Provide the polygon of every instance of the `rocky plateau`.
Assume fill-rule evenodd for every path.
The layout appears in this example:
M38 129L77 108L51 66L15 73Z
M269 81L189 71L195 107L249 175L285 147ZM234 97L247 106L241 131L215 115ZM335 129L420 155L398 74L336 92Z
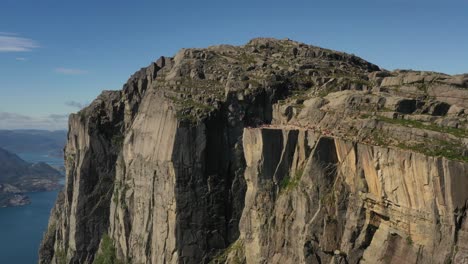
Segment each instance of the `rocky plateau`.
M163 57L132 75L121 91L105 91L87 107L69 118L68 140L65 151L66 183L51 213L49 225L40 249L40 263L133 263L137 264L178 263L468 263L468 74L450 75L434 72L403 70L388 71L353 55L321 48L285 39L257 38L242 46L221 45L200 49L182 49L173 57Z

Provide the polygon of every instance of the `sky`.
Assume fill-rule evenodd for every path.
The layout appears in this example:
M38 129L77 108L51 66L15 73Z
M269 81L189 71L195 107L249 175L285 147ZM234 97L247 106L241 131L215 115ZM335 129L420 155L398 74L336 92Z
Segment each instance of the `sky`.
M307 1L290 0L286 1L242 0L172 1L86 0L75 1L53 0L0 0L0 129L34 128L51 130L67 128L67 116L88 104L103 90L119 90L132 73L162 56L173 56L180 48L203 47L219 44L241 45L256 37L288 38L305 43L355 54L388 70L401 69L428 70L456 74L468 72L468 1L377 0Z

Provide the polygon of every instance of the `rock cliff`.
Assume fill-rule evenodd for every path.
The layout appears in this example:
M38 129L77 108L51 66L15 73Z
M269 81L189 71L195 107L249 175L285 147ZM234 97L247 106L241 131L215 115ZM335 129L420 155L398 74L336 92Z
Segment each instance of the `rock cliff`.
M440 73L405 70L387 71L356 56L286 40L255 39L243 46L220 45L202 49L182 49L174 58L164 57L135 73L120 91L105 91L85 110L70 116L68 142L65 150L67 177L65 189L60 195L50 217L49 226L40 249L40 263L455 263L463 263L468 257L468 222L466 218L466 203L468 199L468 75L452 76Z

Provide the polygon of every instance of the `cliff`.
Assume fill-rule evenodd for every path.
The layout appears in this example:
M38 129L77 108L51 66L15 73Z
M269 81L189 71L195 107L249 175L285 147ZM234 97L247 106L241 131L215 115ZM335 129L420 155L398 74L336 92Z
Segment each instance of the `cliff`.
M65 189L60 195L50 217L49 226L40 249L40 263L359 263L458 263L468 256L466 209L468 181L468 75L450 76L442 73L409 71L386 71L355 56L287 40L255 39L243 46L220 45L202 49L183 49L173 58L164 57L135 73L120 91L105 91L85 110L70 116L68 140L65 152L67 177Z

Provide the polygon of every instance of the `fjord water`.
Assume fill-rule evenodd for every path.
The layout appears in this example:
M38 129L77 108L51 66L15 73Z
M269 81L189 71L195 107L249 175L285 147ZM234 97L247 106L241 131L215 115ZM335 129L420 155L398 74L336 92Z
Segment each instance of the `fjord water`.
M26 194L31 199L31 204L24 206L18 207L0 208L0 264L33 264L38 262L38 251L40 243L47 226L49 215L57 197L58 191L30 193ZM63 159L48 156L43 154L21 153L18 155L23 159L29 162L45 162L52 166L58 166L63 165Z
M46 229L51 208L52 208L59 191L28 193L32 203L26 206L18 207L0 208L0 263L5 264L33 264L38 262L38 251L41 240Z

